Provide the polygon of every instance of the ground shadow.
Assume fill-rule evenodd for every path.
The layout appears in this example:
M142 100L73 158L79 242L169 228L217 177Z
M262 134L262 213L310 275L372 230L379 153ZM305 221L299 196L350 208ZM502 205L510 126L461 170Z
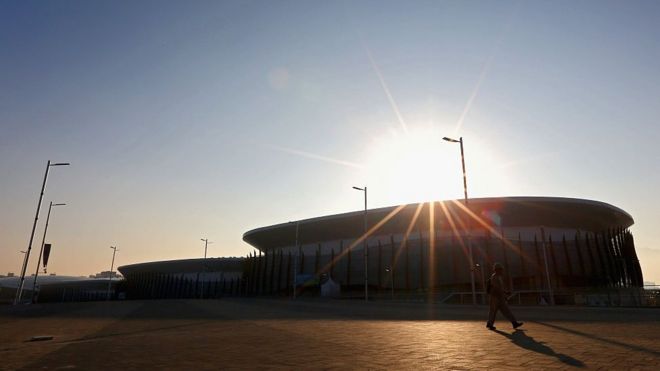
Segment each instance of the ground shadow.
M572 334L588 338L594 340L603 342L608 344L625 348L635 351L644 352L654 356L660 356L660 352L654 350L639 346L625 343L618 341L605 338L579 331L556 325L553 324L536 321L538 324Z
M553 349L542 342L536 341L533 337L529 336L522 330L515 330L512 334L498 330L493 331L510 339L512 343L522 348L556 358L563 363L572 366L582 368L586 367L583 362L567 355L555 352Z
M481 320L487 316L488 306L454 305L420 302L341 300L306 298L295 300L280 298L236 298L232 297L212 300L181 299L51 303L20 306L0 306L0 326L10 324L19 319L46 318L67 318L76 319L99 318L123 318L127 316L133 319L207 319L212 320L261 319L302 319L373 320L394 320L417 321L439 320L468 321ZM600 322L657 323L658 315L657 309L641 308L567 308L553 307L551 312L547 307L517 307L516 311L520 318L539 323L546 321L559 322Z

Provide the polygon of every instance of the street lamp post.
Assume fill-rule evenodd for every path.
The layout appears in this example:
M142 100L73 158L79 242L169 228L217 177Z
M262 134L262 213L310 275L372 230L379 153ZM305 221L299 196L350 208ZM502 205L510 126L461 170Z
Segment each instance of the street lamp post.
M33 303L35 300L37 279L42 258L44 249L46 236L49 224L49 220L51 212L52 207L57 206L63 206L67 204L63 203L57 203L55 204L51 201L49 206L44 232L42 239L41 247L34 278L32 294L33 298Z
M471 281L472 297L473 305L476 305L476 296L475 281L474 266L472 246L471 240L470 219L471 215L468 215L467 228L467 236L466 236L468 247L469 261L470 267ZM467 186L467 182L464 152L463 139L461 136L458 140L447 137L443 137L443 140L453 143L459 143L460 145L461 158L463 178L464 196L464 201L466 209L469 211L468 199Z
M109 278L108 282L107 295L106 300L110 300L111 283L114 265L115 257L115 255L118 250L116 246L110 246L111 249L113 249L113 253L111 265L111 268L109 272Z
M204 265L203 270L202 280L200 288L201 288L200 294L200 298L203 299L204 289L204 281L206 277L207 261L206 262L207 256L207 250L209 242L208 238L204 239L200 239L200 240L205 242L204 256L204 260L203 265Z
M364 285L365 295L365 301L368 301L368 261L367 234L368 230L367 211L367 188L366 186L362 188L357 187L353 186L352 188L356 190L363 191L364 193L364 237L363 241L364 257L364 272L365 281Z
M209 240L207 239L200 239L200 240L205 242L204 257L205 260L207 257L207 249L209 242Z
M48 160L43 181L35 216L28 247L26 251L24 260L21 272L19 283L14 301L14 305L18 304L21 300L24 283L25 276L33 241L41 206L49 171L50 167L55 166L67 166L71 164L67 163L57 163L51 164L51 160Z

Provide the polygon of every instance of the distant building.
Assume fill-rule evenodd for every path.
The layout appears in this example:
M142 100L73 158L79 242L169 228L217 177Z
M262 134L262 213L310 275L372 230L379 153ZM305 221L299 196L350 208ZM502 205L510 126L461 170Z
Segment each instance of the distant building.
M76 301L91 300L105 300L108 290L106 281L67 276L40 275L37 282L37 293L32 291L34 280L34 276L26 277L23 292L23 300L27 302L35 300L39 302ZM19 285L19 277L5 277L0 279L0 303L11 303L15 297L17 288ZM116 282L112 282L112 287L116 286Z
M123 276L115 271L104 271L91 275L89 275L89 278L107 279L110 278L115 279L119 279L123 278Z
M208 298L238 294L244 267L245 258L227 257L228 258L188 259L150 262L126 265L117 268L127 280L117 289L125 291L127 299L163 298Z

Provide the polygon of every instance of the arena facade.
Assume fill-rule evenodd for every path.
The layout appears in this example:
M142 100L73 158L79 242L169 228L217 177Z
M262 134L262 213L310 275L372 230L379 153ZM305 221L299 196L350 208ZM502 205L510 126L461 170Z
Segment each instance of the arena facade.
M284 223L250 230L244 234L243 240L258 249L246 259L243 282L246 293L271 294L290 292L295 277L328 277L341 285L342 294L358 293L365 284L365 241L367 248L368 285L373 292L428 293L446 298L455 293L467 293L471 291L473 273L477 292L482 292L491 266L495 261L503 264L513 290L519 294L518 299L531 300L542 297L570 302L575 301L575 293L617 289L641 289L644 283L630 228L635 221L628 213L607 203L581 199L549 197L471 198L466 205L463 199L406 205L367 210L368 233L364 239L364 212L359 211Z
M197 298L216 298L226 295L240 295L239 289L244 267L245 258L228 257L230 258L203 258L148 262L126 265L117 267L125 279L117 288L117 296L129 299Z

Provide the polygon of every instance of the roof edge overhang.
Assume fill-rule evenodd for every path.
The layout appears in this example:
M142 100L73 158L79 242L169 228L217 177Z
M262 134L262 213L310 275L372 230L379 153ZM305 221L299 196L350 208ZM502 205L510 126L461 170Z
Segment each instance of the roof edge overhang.
M505 197L471 198L467 200L471 210L479 212L490 205L515 205L520 206L543 205L552 209L556 212L560 212L564 209L569 210L577 208L588 208L612 215L616 215L621 227L627 228L634 223L632 216L620 208L604 202L585 199L562 197L524 196L509 196ZM281 223L249 230L243 234L243 241L259 249L267 246L261 246L256 237L268 233L286 229L294 228L297 222L300 227L312 225L316 223L328 223L362 217L364 210L348 212L304 219L293 222ZM400 206L389 206L380 208L368 209L368 214L385 215ZM442 203L449 207L460 208L464 204L464 200L453 200L431 201L435 203ZM413 203L402 206L410 207L421 203ZM428 204L428 201L421 204Z

